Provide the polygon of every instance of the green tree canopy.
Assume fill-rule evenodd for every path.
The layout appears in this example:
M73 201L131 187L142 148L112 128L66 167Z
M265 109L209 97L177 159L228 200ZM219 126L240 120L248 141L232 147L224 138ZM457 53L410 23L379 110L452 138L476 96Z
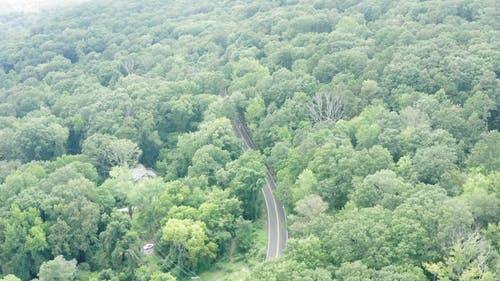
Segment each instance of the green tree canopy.
M67 260L62 256L57 256L52 260L45 262L40 266L40 270L38 276L40 281L47 281L51 280L56 281L68 281L75 280L76 276L77 269L75 260Z

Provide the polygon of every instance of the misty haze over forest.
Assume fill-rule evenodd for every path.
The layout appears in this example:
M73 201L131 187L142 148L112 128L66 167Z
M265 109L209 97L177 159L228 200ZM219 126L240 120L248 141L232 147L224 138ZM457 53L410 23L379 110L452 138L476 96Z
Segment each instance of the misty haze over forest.
M23 12L28 12L26 13L35 12L39 12L44 9L58 7L58 6L84 2L90 0L0 0L0 13Z
M241 281L500 281L500 35L497 0L123 0L45 1L0 0L0 111L0 281Z

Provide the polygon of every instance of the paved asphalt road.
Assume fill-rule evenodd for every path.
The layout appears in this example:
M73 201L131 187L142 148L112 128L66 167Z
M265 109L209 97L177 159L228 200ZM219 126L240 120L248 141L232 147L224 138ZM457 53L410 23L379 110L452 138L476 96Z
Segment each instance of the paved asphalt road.
M266 166L266 182L262 188L266 206L267 216L267 220L268 244L266 260L276 258L281 256L286 245L288 236L286 228L286 216L284 207L274 195L273 192L276 188L275 182L269 167ZM244 150L251 149L256 150L256 147L251 138L246 127L240 120L236 120L234 126L237 133L244 141Z

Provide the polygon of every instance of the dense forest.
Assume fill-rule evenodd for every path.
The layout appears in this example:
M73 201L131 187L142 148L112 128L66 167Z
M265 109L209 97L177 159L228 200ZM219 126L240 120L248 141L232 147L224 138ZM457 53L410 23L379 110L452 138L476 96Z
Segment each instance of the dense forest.
M179 0L98 0L37 14L2 14L0 18L0 281L108 280L251 280L256 281L473 280L500 280L500 92L500 30L497 0L278 0L215 0L211 1ZM266 211L260 191L266 177L265 166L271 167L277 182L275 194L286 208L289 239L283 257L266 261ZM237 117L244 121L259 150L244 151L232 124ZM149 168L149 177L137 178L134 172L139 164Z

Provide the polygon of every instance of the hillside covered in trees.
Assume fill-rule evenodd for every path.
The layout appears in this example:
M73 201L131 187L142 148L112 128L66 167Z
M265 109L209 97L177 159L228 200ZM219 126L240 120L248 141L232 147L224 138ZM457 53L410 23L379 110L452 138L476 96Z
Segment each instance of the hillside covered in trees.
M492 281L500 279L500 92L500 36L497 0L363 0L216 0L212 1L178 0L97 0L39 14L0 14L0 281L121 280L212 280L204 274L237 264L245 265L242 278L253 281L475 280ZM261 190L266 178L266 165L272 168L278 184L275 193L286 209L289 240L283 256L266 262L265 222L266 216ZM232 124L237 117L245 122L258 149L244 152ZM155 170L158 176L137 179L131 171L139 164ZM234 280L230 269L220 280Z

